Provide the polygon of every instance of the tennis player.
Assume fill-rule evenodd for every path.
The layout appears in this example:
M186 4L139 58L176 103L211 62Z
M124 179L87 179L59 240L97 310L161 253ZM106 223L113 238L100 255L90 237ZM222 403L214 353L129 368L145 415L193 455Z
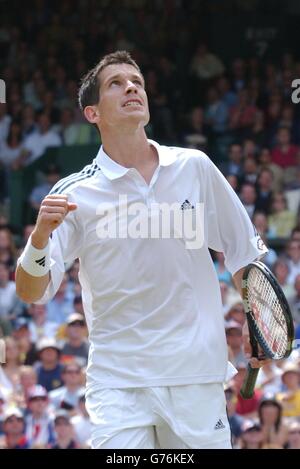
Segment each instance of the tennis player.
M17 293L26 302L46 303L54 296L64 275L65 265L79 257L83 302L89 332L90 348L87 376L86 404L93 425L92 448L231 448L230 435L223 386L227 371L227 350L219 285L208 248L224 252L226 263L239 289L244 267L267 251L237 196L220 172L205 154L197 150L163 146L147 138L144 128L149 121L149 112L144 79L138 66L127 52L118 51L104 57L83 79L79 93L79 102L87 120L99 128L102 145L95 159L81 171L59 181L42 203L34 230L19 260L16 275ZM196 231L182 230L166 208L171 206L182 221L196 222ZM151 228L145 235L145 222L150 222ZM160 219L165 223L163 230L157 228Z

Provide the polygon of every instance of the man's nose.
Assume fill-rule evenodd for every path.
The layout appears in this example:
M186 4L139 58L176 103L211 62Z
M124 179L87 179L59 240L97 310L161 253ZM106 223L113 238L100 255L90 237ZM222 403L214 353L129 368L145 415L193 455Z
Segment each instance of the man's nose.
M135 84L131 81L130 80L127 82L126 91L127 94L132 92L137 93L137 88Z

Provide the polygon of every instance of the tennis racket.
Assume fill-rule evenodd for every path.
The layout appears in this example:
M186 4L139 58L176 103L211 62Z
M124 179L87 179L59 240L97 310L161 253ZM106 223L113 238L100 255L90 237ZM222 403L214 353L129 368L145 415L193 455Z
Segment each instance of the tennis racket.
M286 358L291 354L294 337L294 328L292 316L287 301L283 292L275 277L267 267L261 262L256 261L251 263L246 267L243 275L242 290L243 302L249 330L249 338L252 349L252 356L260 359L264 359L268 358L276 360ZM252 368L249 363L247 371L240 393L244 399L250 399L253 395L254 389L259 370L259 368ZM259 357L259 346L264 355Z

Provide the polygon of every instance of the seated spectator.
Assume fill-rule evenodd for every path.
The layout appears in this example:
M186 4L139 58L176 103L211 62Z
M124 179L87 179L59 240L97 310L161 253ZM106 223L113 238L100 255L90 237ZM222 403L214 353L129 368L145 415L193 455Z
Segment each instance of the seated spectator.
M22 113L21 123L22 129L22 136L24 140L28 135L29 135L37 131L37 128L35 111L31 105L30 104L26 104L23 108Z
M15 268L16 256L16 249L15 244L13 238L12 232L10 228L6 226L0 226L0 262L2 262L6 263L9 267L13 269Z
M35 346L35 342L32 341L30 335L28 318L20 317L14 322L14 329L12 334L13 338L17 341L18 345L19 351L20 362L26 365L30 365L34 363L38 360L38 357Z
M42 96L42 108L41 110L43 114L47 114L49 117L51 122L56 123L58 122L59 116L59 110L56 105L54 101L54 93L51 91L47 90Z
M288 429L282 421L282 407L280 403L274 398L263 398L259 404L258 413L261 428L263 436L263 441L264 445L270 445L275 446L283 449L287 442L288 436Z
M253 216L252 219L254 225L257 231L261 237L266 237L268 232L268 220L266 215L264 212L256 211L255 211Z
M0 160L3 165L8 168L14 167L13 166L14 161L18 159L21 155L23 150L22 145L22 140L21 127L18 122L12 122L10 126L9 133L6 141L1 144L0 149Z
M298 150L295 157L296 161L294 166L290 166L289 168L285 169L284 174L283 180L284 186L285 189L291 191L298 191L300 188L300 149L298 145Z
M204 113L202 108L198 106L193 108L190 113L189 116L187 128L185 129L183 137L183 145L189 148L194 148L202 151L206 151L208 141L206 135L207 131L204 124Z
M26 407L28 398L29 392L30 389L37 384L37 374L35 370L32 366L26 365L21 365L19 369L20 377L20 403L21 401L20 407L22 408Z
M221 172L226 176L230 175L234 175L238 178L241 178L243 173L242 158L243 158L242 149L241 145L240 145L236 143L230 145L229 150L228 158L229 158L228 162L224 162L220 167Z
M58 328L58 324L52 322L47 319L46 308L45 304L31 304L28 308L28 315L32 318L29 322L29 329L31 342L34 343L38 342L41 339L45 337L51 338L55 338Z
M233 321L243 326L245 322L245 313L243 304L242 300L234 300L229 307L228 311L225 316L224 318L226 322Z
M20 159L19 164L27 166L42 156L45 152L47 148L52 147L56 147L61 145L61 140L57 133L51 130L51 123L50 119L48 115L43 113L38 116L38 130L25 138L24 143L24 148L26 151L25 155Z
M72 417L71 420L72 425L73 425L76 437L76 441L80 444L81 448L89 448L91 444L90 440L92 427L89 416L86 409L85 402L85 394L83 391L80 395L78 403L78 409L77 414Z
M237 94L233 91L231 89L229 80L226 77L222 76L217 80L217 84L216 84L219 95L221 100L227 107L229 109L236 105L237 101Z
M242 143L242 151L244 160L249 158L255 161L256 163L256 159L258 150L256 145L254 141L250 138L245 138Z
M27 404L27 410L28 412L25 418L26 438L29 443L29 447L33 449L41 448L40 449L47 448L54 443L55 439L53 424L47 411L48 403L48 395L46 389L39 385L36 385L29 389Z
M289 272L288 283L294 284L296 276L300 274L300 240L299 242L297 241L291 240L287 243L286 250L287 257L287 261L289 268Z
M291 234L292 229L295 227L296 222L296 218L294 213L290 212L287 208L287 204L286 199L283 193L274 193L272 200L271 209L271 213L268 218L268 223L269 227L268 238L288 238Z
M29 201L31 206L35 211L39 210L41 202L48 194L56 183L61 178L60 169L56 164L51 164L45 169L44 173L45 177L45 181L33 188L33 189L29 197Z
M286 447L288 449L300 449L300 422L296 420L289 423L288 432L288 439Z
M76 313L72 313L69 317L67 321L67 327L66 332L67 338L66 342L61 350L62 358L71 356L72 357L76 357L77 361L81 363L84 367L87 363L87 361L89 348L87 340L87 333L85 321L83 315Z
M273 266L272 270L288 301L290 301L294 295L295 291L294 286L288 281L289 275L289 266L286 260L284 259L278 259Z
M232 68L231 73L232 74L231 81L233 88L233 90L238 92L240 90L244 88L246 84L246 65L244 60L240 58L235 58L232 64Z
M298 274L295 279L294 288L294 295L289 298L289 303L292 315L297 327L300 323L300 274Z
M230 115L229 126L235 133L236 138L246 136L249 131L253 125L255 116L258 109L250 102L249 97L249 93L247 89L242 89L238 91L238 101L236 105L230 110Z
M55 444L51 445L51 449L78 449L79 446L75 439L74 433L74 429L69 415L66 410L60 409L55 416L54 423L54 427L56 435L56 439Z
M240 199L250 218L252 219L255 209L256 199L257 197L255 187L253 184L248 183L244 183L241 187L240 193L239 195Z
M300 414L300 388L299 383L300 371L298 365L287 362L283 368L282 378L282 382L287 390L278 394L276 397L281 404L283 409L283 416L288 417L298 417Z
M240 323L231 320L226 323L225 324L226 338L227 344L229 348L230 360L234 366L245 364L246 366L247 361L243 349L243 344L242 327Z
M252 139L255 144L261 148L265 145L266 141L265 117L264 112L261 110L257 110L254 116L254 118L253 123L249 131L248 136Z
M243 184L246 183L255 184L258 176L258 169L257 164L254 158L250 157L246 157L244 161L243 170L243 175L241 183Z
M65 364L63 367L61 376L64 384L63 386L57 389L53 390L49 393L49 399L52 405L57 409L61 408L67 410L74 410L78 405L80 395L84 390L82 386L82 381L81 366L74 360Z
M38 380L38 384L42 385L49 392L63 385L61 374L63 366L59 363L60 353L60 349L54 339L44 338L38 342L37 348L38 354L39 352L40 363L37 364L36 369Z
M283 173L284 175L283 169L276 164L272 163L272 158L270 149L265 147L266 148L262 148L261 152L259 153L258 160L260 171L261 171L266 168L272 172L273 179L272 184L272 188L271 186L272 191L278 191L282 190L283 184Z
M205 123L212 131L216 135L224 134L227 130L228 126L228 109L225 104L221 101L216 88L212 87L208 90L207 97L207 105L205 111Z
M273 193L272 189L273 183L273 174L272 170L267 167L261 169L257 179L257 189L256 210L264 213L268 215L270 212Z
M20 410L16 406L8 409L5 413L3 421L3 430L4 436L0 444L0 449L29 449L29 443L26 437L25 432L25 421L23 416Z
M19 351L17 342L11 337L4 337L5 349L5 363L0 366L0 389L8 402L12 403L14 402L18 392L20 381L20 371L19 367L20 363L19 355Z
M262 430L259 424L252 421L246 421L242 426L242 430L239 442L240 449L261 449L263 445L263 437Z
M69 108L62 109L59 125L55 127L61 138L63 145L75 145L92 143L90 135L90 130L88 126L83 123L79 123L75 122L75 113L73 109ZM84 138L84 131L87 134Z
M281 127L277 132L277 143L272 152L272 162L284 169L296 165L296 156L299 148L291 143L291 137L289 128Z
M295 115L295 107L292 102L290 103L285 103L282 109L280 119L278 123L278 127L284 127L289 129L291 134L291 139L296 143L300 143L299 140L299 122Z

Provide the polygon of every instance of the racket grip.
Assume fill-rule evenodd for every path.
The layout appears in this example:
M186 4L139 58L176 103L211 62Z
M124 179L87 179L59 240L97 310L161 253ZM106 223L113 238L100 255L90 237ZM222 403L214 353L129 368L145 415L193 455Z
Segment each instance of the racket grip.
M240 391L240 395L241 395L243 399L248 399L252 398L254 391L255 385L259 371L259 368L253 368L249 365L248 364L247 372L242 387Z

